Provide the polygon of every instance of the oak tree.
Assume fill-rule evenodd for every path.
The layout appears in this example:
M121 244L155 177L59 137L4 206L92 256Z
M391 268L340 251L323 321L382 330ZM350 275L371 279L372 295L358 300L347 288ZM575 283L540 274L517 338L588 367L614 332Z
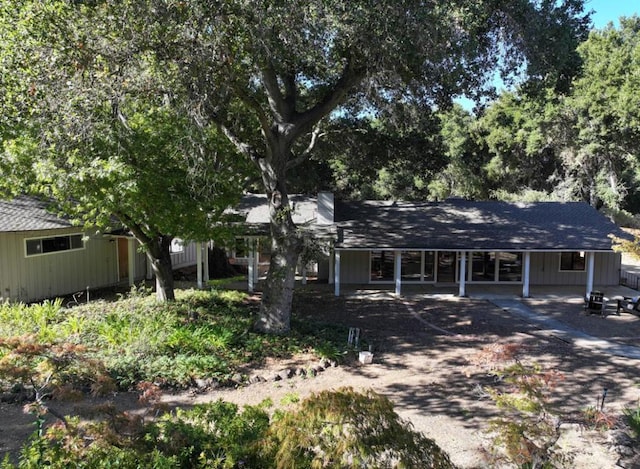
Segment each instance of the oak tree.
M267 1L237 0L193 0L188 2L159 0L70 0L59 3L81 12L95 7L99 12L82 28L101 28L105 39L118 34L139 57L157 65L154 70L171 77L169 89L184 90L183 108L195 126L205 129L215 126L258 170L269 205L271 240L271 261L260 310L259 329L273 333L286 333L289 328L296 263L303 248L303 234L293 222L288 197L288 178L291 171L308 160L322 134L323 127L332 117L370 113L397 101L416 100L435 109L448 106L453 96L478 94L489 89L496 69L505 77L528 78L530 84L565 87L580 63L574 49L588 29L588 16L582 12L583 0L352 0ZM87 56L81 27L70 38L66 51L74 51L81 76Z
M147 1L140 6L149 17L146 37L158 39L153 50L179 70L179 76L190 93L192 117L202 123L212 122L259 170L269 205L271 237L271 262L260 309L259 329L274 333L286 333L289 328L295 269L303 245L300 230L292 221L288 198L288 174L309 158L328 120L341 114L375 113L380 106L412 98L434 107L448 106L452 96L487 90L497 69L506 77L529 77L533 83L564 87L580 64L574 48L584 38L589 24L582 0L490 0L405 0L401 1L343 0L302 1L196 0L188 2Z

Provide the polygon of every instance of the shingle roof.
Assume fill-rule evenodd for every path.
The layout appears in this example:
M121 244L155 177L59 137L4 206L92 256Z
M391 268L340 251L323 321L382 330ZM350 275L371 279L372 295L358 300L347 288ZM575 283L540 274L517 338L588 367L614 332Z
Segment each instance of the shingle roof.
M47 211L47 203L31 197L25 196L20 196L12 200L0 200L0 232L30 231L54 229L67 228L73 226L70 222L55 215Z
M234 208L233 212L241 214L245 217L245 223L252 224L269 224L269 207L267 201L266 195L258 194L248 194L243 196L239 205ZM289 201L292 208L292 217L295 224L302 224L314 222L317 216L317 198L300 195L289 195Z
M612 234L621 237L628 237L619 227L586 203L572 202L511 203L488 201L451 200L437 203L421 202L386 202L374 201L352 202L336 202L335 222L339 228L338 248L374 248L462 250L474 249L481 250L611 250L611 241L607 235Z

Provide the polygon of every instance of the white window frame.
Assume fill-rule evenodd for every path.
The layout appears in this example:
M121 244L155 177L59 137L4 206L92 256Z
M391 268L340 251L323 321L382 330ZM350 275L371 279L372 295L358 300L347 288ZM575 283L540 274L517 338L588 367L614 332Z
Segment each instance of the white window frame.
M83 233L69 233L71 234L66 234L51 236L44 236L28 238L24 238L24 252L25 258L29 258L63 253L73 251L78 251L86 249L85 244L85 239ZM55 239L57 238L69 238L69 249L64 249L46 252L42 252L43 241ZM40 241L40 252L29 254L28 251L28 241ZM72 247L72 243L71 239L80 236L81 247Z

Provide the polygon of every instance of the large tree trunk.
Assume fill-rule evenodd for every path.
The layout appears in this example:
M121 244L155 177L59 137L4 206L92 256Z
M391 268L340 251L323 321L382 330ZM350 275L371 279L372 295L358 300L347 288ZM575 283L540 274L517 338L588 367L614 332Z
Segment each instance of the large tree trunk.
M295 282L295 271L299 255L302 250L302 242L291 216L288 198L283 183L279 181L269 181L279 189L272 191L267 190L267 196L269 200L271 236L271 256L269 270L263 292L259 316L256 327L260 331L272 334L287 334L290 330L291 307Z
M170 253L171 243L174 237L165 235L151 235L146 233L144 228L130 220L127 216L121 213L115 213L119 219L131 232L137 241L143 246L145 253L151 264L156 280L156 298L162 302L171 301L175 300L172 263Z
M173 273L171 258L170 253L170 248L172 237L168 236L160 236L147 244L146 254L150 261L156 281L156 296L157 300L163 302L175 300Z

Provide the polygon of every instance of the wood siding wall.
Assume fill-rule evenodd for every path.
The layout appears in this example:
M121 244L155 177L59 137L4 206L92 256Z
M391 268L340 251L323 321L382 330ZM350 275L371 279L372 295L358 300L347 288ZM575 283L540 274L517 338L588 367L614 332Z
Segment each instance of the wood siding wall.
M0 298L26 302L73 293L82 290L112 285L118 283L117 244L106 237L93 236L84 242L85 249L59 252L35 256L25 257L25 238L40 238L77 233L79 229L71 229L22 232L0 233Z
M171 254L172 264L172 269L178 269L195 265L197 264L197 251L195 242L190 242L184 245L182 252L173 253Z
M560 254L556 252L547 252L543 253L532 253L531 258L530 281L530 285L586 285L587 275L586 271L578 272L565 272L560 271ZM621 255L617 253L595 253L594 274L594 285L609 286L619 285L621 264Z
M370 255L369 251L341 251L341 263L340 282L346 284L356 284L369 283L370 277Z

